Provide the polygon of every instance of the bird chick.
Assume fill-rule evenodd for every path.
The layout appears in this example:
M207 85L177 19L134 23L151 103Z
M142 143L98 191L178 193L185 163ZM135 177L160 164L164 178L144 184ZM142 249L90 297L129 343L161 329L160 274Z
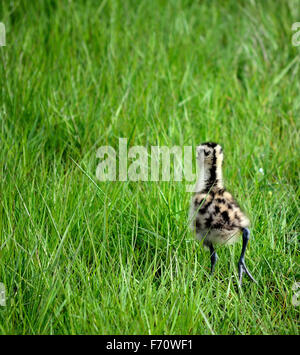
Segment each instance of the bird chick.
M243 243L241 255L238 263L239 279L240 284L242 284L243 273L246 273L252 281L256 282L246 266L244 258L246 249L250 236L250 232L248 228L250 224L249 220L241 210L239 206L230 193L224 188L222 175L223 153L222 147L218 143L206 142L197 147L197 161L200 171L196 186L196 191L192 199L189 213L192 231L196 234L197 239L203 240L203 245L210 249L211 263L211 275L214 271L215 265L218 257L214 247L215 244L231 244L237 241L241 233L243 237Z

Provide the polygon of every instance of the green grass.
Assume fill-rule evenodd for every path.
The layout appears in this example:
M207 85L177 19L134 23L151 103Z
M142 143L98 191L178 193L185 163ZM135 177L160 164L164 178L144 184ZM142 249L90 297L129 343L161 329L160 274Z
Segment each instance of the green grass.
M0 282L5 284L7 295L6 307L0 307L0 334L299 334L299 308L292 304L293 284L300 281L299 242L299 183L300 47L293 47L291 25L300 20L298 1L109 1L37 1L14 0L0 2L0 21L6 24L6 47L0 48L0 182ZM252 238L245 259L259 285L252 284L246 277L242 290L237 285L237 264L242 244L218 248L219 260L214 277L209 278L210 256L193 237L186 224L190 195L185 188L186 182L101 182L96 180L97 148L108 144L118 149L118 137L128 137L128 146L175 145L194 145L209 139L221 143L225 153L224 174L226 185L250 217Z

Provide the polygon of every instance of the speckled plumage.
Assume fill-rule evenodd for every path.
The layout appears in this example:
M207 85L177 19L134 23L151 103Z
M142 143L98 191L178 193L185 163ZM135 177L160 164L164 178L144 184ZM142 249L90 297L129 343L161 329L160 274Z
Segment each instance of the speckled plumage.
M197 193L193 197L191 209L195 217L192 225L198 239L204 239L204 246L209 242L222 244L235 242L242 229L249 226L249 221L237 204L230 193L223 189L213 188L207 193L203 192Z
M238 265L239 277L240 284L242 284L243 273L246 273L253 282L256 282L246 266L244 258L247 245L249 240L250 234L248 227L250 223L248 219L230 193L224 188L222 174L223 152L222 148L218 143L206 142L197 147L197 159L200 172L196 186L196 192L193 197L191 203L189 216L191 224L191 228L195 233L198 239L203 240L203 245L209 248L211 259L211 274L213 274L217 259L217 254L214 248L214 244L230 244L236 241L238 236L242 233L243 237L243 243L242 250Z
M204 239L203 244L207 247L210 243L227 244L232 243L236 241L242 229L248 227L250 223L248 219L230 193L224 189L222 175L223 151L220 144L210 143L204 143L197 147L197 157L200 170L200 174L197 186L197 191L194 195L191 202L190 210L191 228L195 232L198 239Z

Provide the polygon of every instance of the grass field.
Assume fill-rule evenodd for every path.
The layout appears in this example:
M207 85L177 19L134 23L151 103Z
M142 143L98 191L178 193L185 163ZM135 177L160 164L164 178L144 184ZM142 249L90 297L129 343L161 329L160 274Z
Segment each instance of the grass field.
M299 1L112 1L13 0L0 2L0 21L6 25L6 46L0 48L0 184L0 280L6 287L6 306L0 306L0 334L300 334L300 307L293 304L293 285L300 280L299 239L299 182L300 48L292 45L292 24L300 20ZM226 186L236 197L251 220L252 237L246 255L246 263L259 284L251 283L245 276L242 290L237 286L237 264L242 244L218 248L219 259L214 277L209 277L210 257L189 231L187 217L191 194L186 192L186 182L101 182L96 179L97 149L104 144L118 148L119 137L127 138L129 147L135 145L195 146L204 141L217 141L223 146L225 154L224 176Z

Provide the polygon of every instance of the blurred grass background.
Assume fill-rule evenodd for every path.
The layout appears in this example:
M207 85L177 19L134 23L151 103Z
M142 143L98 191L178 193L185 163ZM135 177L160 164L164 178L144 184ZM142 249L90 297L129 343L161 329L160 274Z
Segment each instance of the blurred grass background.
M0 333L5 334L299 334L299 308L292 304L293 284L300 281L299 264L299 138L300 91L299 70L300 47L292 47L292 24L300 20L299 1L146 1L104 1L12 0L0 2L0 21L6 25L6 47L0 48L0 184L0 281L6 286L6 307L0 307ZM245 279L242 291L237 286L237 263L242 244L218 249L219 261L214 278L209 278L210 258L188 230L187 217L190 194L186 193L185 182L101 182L96 180L97 148L108 144L118 149L119 136L128 138L128 146L175 145L194 145L209 140L221 143L225 152L224 176L226 185L245 209L252 222L252 237L246 256L247 265L260 284L253 284Z

